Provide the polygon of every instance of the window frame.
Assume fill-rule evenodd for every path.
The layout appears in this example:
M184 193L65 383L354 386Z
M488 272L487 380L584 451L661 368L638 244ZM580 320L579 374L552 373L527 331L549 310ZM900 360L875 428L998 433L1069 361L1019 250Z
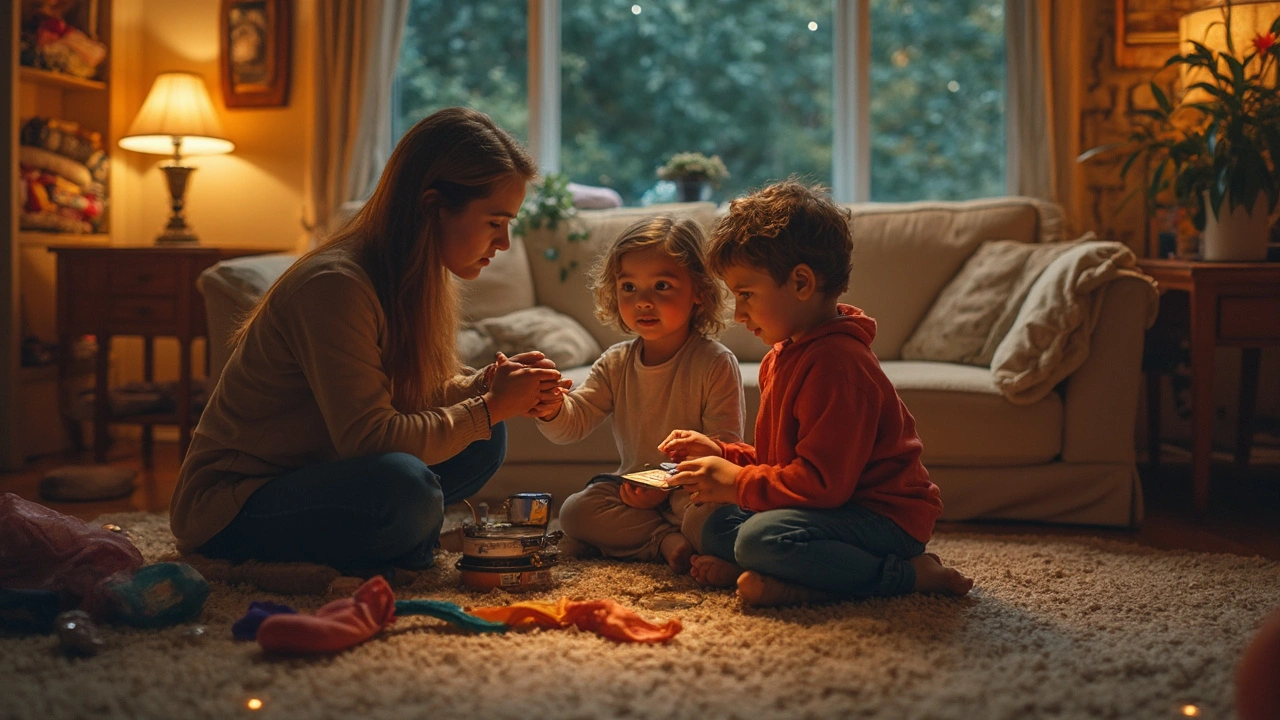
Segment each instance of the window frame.
M871 0L832 0L834 19L833 98L832 195L837 202L866 202L870 201L871 143L870 94L871 34ZM529 149L545 173L560 170L560 102L561 0L528 0L528 37Z

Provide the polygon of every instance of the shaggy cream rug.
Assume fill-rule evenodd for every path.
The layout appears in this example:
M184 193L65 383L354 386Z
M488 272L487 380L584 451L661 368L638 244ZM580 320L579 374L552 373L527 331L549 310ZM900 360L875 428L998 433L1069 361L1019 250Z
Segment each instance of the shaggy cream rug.
M274 595L249 585L216 583L198 623L157 630L106 628L106 648L94 658L66 659L51 635L0 639L0 717L44 720L76 717L171 718L692 718L1173 718L1194 704L1203 717L1230 717L1233 673L1240 651L1280 596L1280 564L1260 558L1159 551L1111 541L945 532L929 548L977 579L977 588L964 600L919 596L767 611L744 609L729 592L702 591L688 577L674 577L665 567L566 558L554 589L528 596L460 590L453 555L445 554L433 569L396 591L399 598L428 597L469 605L498 605L525 599L612 597L654 621L680 617L685 630L666 646L627 645L571 629L473 636L429 618L404 617L375 638L346 652L314 659L265 656L255 643L233 641L229 627L254 599L270 599L311 612L331 597ZM173 557L172 539L164 516L136 513L99 518L123 526L149 561Z

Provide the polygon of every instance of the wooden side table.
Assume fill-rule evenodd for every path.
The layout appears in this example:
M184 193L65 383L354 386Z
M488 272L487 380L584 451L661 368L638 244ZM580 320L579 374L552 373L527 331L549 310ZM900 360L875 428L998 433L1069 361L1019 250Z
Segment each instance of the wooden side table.
M144 467L152 468L152 445L151 426L155 424L176 424L179 429L180 457L186 454L193 426L191 348L192 340L208 335L203 299L195 285L200 272L223 259L275 251L194 246L107 247L53 246L48 249L57 255L57 324L61 347L69 349L77 336L88 334L96 335L93 459L100 464L105 461L108 442L107 426L114 422L143 425L142 450ZM143 375L147 383L153 381L153 338L172 337L178 339L180 356L175 412L112 417L108 383L109 359L113 335L141 336L144 342ZM65 357L60 367L60 380L65 383L68 369Z
M1235 455L1236 463L1247 464L1251 447L1252 423L1256 402L1260 347L1280 346L1280 263L1230 263L1161 259L1141 259L1138 266L1157 281L1162 294L1173 292L1186 294L1186 319L1180 319L1177 313L1166 314L1164 299L1155 332L1168 331L1168 325L1186 321L1189 327L1192 404L1192 473L1194 505L1199 512L1207 509L1211 468L1211 444L1213 417L1214 349L1220 346L1242 348L1242 363L1238 430ZM1152 462L1159 461L1159 375L1148 372L1148 408Z

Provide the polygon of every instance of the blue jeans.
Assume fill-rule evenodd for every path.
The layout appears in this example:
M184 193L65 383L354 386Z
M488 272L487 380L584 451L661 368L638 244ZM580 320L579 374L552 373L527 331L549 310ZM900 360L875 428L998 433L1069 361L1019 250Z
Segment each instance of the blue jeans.
M704 525L702 539L704 552L759 573L845 597L890 596L913 592L916 576L909 560L924 553L925 545L912 537L891 520L853 502L841 508L826 510L791 508L752 513L731 504L713 512Z
M452 458L430 467L408 453L395 452L341 460L302 468L273 479L252 494L231 523L199 550L205 555L236 560L253 559L278 562L302 561L326 564L352 574L375 572L390 567L419 569L431 566L444 518L444 507L475 494L495 473L505 458L507 435L503 422L492 426L490 439L473 442Z

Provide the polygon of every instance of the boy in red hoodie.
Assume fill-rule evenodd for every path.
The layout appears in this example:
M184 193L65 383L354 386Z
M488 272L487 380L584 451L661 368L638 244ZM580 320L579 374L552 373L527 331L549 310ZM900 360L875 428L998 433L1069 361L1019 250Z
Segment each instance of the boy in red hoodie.
M943 504L920 459L923 447L912 418L870 348L877 324L856 307L837 303L851 272L852 237L848 216L821 189L786 180L732 202L729 213L710 236L709 266L724 279L735 299L735 319L772 348L760 365L761 406L755 429L755 446L717 441L691 430L674 430L658 448L680 463L670 482L687 487L695 501L732 503L712 513L703 530L704 555L693 557L692 575L705 585L733 586L746 604L762 606L920 592L967 594L974 582L924 551Z

